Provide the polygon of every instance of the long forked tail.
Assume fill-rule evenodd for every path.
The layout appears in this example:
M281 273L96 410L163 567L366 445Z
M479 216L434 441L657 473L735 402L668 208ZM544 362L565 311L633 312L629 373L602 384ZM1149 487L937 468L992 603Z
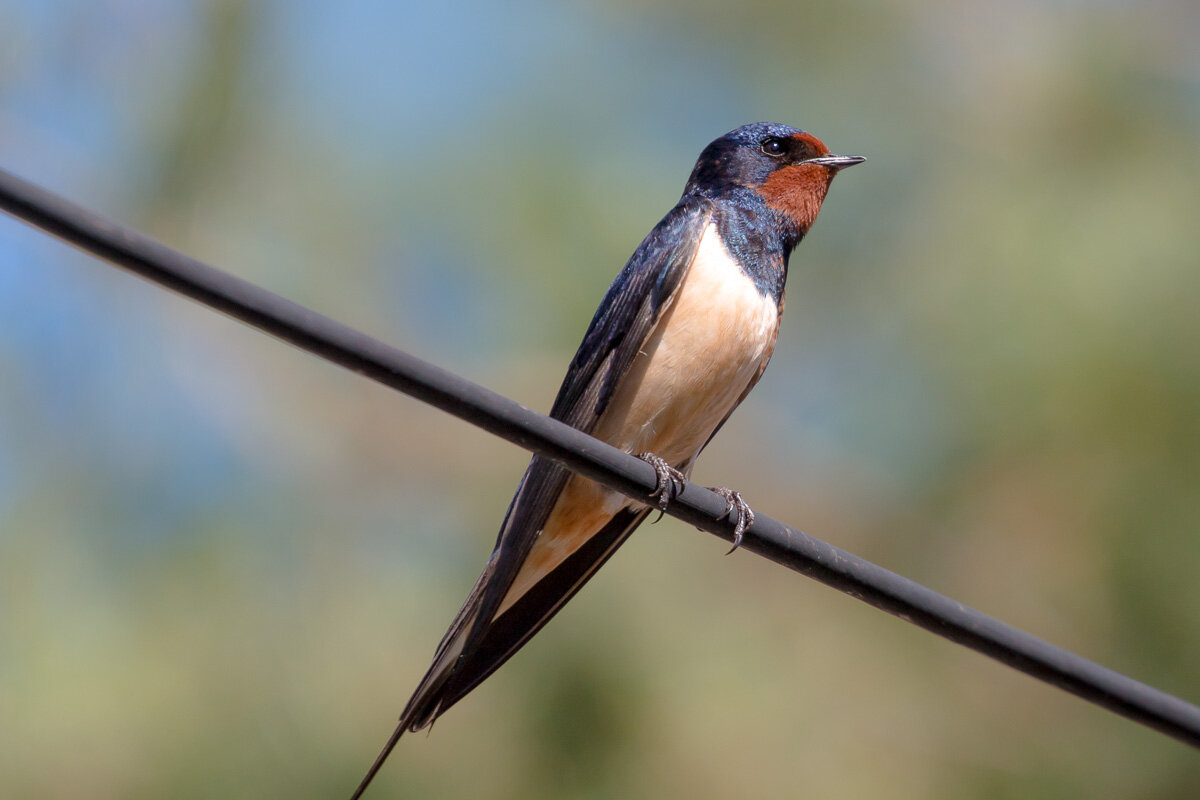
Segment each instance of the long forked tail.
M374 778L409 725L408 721L402 718L396 728L363 778L351 797L351 800L359 800Z
M350 799L360 798L405 731L424 728L469 692L503 663L551 618L607 560L649 513L648 508L622 510L590 540L529 591L508 610L486 627L480 639L459 659L460 634L465 631L475 610L472 602L478 593L474 590L441 646L432 666L401 716L399 724Z
M409 730L418 730L429 725L438 714L438 705L443 687L453 671L454 664L461 652L468 629L477 614L483 587L493 563L489 564L482 575L439 646L432 664L401 714L398 724L388 740L352 795L350 800L359 800L374 778L404 733Z
M465 626L464 617L468 617L477 593L473 592L467 604L441 646L433 664L404 710L395 729L352 795L350 800L359 800L379 771L404 733L410 730L418 730L431 724L438 713L438 702L444 685L452 672L452 663L457 652L447 660L443 660L447 647L452 648L457 644L461 646L460 637Z

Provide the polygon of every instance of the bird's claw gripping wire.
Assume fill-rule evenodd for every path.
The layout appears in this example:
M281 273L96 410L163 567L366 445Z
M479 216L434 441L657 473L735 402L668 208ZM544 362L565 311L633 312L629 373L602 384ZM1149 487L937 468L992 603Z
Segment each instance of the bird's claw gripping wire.
M671 466L662 458L652 453L645 452L634 455L654 468L656 476L656 489L649 495L660 512L654 523L660 520L671 502L682 492L686 481L685 475L677 469Z
M733 519L735 523L733 546L726 555L731 554L739 548L742 542L745 531L754 522L755 516L753 511L743 498L741 493L725 487L713 487L709 489L726 500L727 506L722 519Z

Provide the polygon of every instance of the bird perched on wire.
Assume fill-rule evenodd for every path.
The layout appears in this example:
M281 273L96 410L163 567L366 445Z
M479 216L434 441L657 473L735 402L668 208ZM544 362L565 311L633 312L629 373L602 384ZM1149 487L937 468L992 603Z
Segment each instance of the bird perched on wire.
M707 443L760 378L774 350L782 312L789 254L814 223L836 172L863 161L863 157L835 155L814 135L782 124L758 123L738 128L710 143L701 153L678 204L651 230L608 290L569 367L549 415L647 461L656 469L657 489L648 500L665 510ZM567 602L649 514L653 508L586 479L541 456L534 456L513 498L488 564L438 647L432 664L400 716L399 725L353 796L360 797L403 732L425 728L498 668ZM735 524L735 549L754 514L738 492L718 487Z

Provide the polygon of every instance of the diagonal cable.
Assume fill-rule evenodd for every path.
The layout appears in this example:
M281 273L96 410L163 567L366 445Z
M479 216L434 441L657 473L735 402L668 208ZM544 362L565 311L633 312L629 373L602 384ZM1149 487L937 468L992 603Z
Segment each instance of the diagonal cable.
M577 472L636 499L645 500L656 486L655 470L645 462L485 388L250 283L205 264L0 169L0 210L106 261L195 300L298 347L423 401L522 447L559 461ZM740 546L934 633L1200 749L1200 708L1037 638L865 560L757 512ZM727 502L718 495L689 481L667 513L731 542L734 525L724 518Z

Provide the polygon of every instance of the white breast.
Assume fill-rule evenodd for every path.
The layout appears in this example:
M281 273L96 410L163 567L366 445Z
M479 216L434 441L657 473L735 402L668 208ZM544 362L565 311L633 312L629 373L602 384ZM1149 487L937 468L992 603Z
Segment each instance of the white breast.
M705 229L696 255L680 287L616 393L596 432L597 436L629 452L654 452L675 466L693 458L732 409L769 358L777 336L779 316L776 299L763 295L725 249L713 223Z
M690 463L734 406L771 356L777 334L779 315L776 300L763 296L726 251L712 224L704 232L695 257L671 303L621 383L595 431L595 436L631 453L652 452L676 466ZM599 530L619 509L632 503L627 497L578 476L571 477L497 613L501 613Z

